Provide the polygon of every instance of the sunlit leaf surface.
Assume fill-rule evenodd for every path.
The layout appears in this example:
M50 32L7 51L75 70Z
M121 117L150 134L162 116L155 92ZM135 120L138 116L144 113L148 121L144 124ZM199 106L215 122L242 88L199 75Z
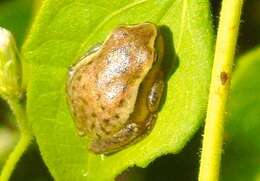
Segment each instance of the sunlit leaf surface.
M31 123L44 160L56 180L111 180L123 170L134 165L144 167L158 156L169 153L176 153L180 151L200 126L205 114L210 76L214 38L213 38L208 1L204 0L126 0L122 1L90 0L45 0L39 14L34 23L31 32L23 49L25 83L28 93L28 118ZM111 30L118 25L140 23L149 21L161 26L161 31L165 40L167 72L167 90L154 128L151 133L140 142L110 156L102 156L89 153L87 149L88 140L77 135L73 121L70 115L66 101L65 86L69 67L93 45L104 40Z

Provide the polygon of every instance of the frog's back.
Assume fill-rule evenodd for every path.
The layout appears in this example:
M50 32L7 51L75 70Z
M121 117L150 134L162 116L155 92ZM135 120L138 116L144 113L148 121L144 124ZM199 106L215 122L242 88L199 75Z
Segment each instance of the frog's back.
M83 65L79 69L75 71L73 79L70 82L71 86L71 90L68 90L70 97L70 101L73 106L73 113L79 130L95 138L103 138L110 137L124 126L127 122L131 113L133 112L138 92L139 86L147 73L151 69L154 59L154 43L156 36L156 27L151 24L147 24L147 26L126 27L120 27L114 30L98 51L88 56L83 59Z

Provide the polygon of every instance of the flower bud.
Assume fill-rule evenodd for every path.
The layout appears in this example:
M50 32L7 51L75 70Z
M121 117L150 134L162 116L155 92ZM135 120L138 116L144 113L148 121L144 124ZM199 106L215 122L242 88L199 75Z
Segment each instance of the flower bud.
M20 97L22 93L21 82L21 80L22 72L20 59L14 38L11 33L7 30L3 28L0 27L0 94L4 95Z

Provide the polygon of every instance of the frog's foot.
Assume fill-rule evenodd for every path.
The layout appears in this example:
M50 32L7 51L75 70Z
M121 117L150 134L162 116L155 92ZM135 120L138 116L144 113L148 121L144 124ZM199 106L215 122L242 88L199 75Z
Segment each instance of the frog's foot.
M95 153L100 154L110 154L115 152L118 151L131 143L134 143L140 139L141 135L145 132L145 133L150 132L147 130L150 130L153 125L154 119L156 119L156 115L154 114L149 116L149 120L145 126L145 130L144 128L137 127L139 126L135 123L131 123L127 125L127 126L123 128L117 133L111 137L110 138L100 139L93 140L90 145L89 149Z

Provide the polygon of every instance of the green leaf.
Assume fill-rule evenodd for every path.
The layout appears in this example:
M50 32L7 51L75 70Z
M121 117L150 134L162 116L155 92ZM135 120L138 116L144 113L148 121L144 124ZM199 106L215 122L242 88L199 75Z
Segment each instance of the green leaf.
M25 83L28 93L28 116L45 162L56 180L111 180L123 170L134 165L145 167L153 160L163 154L179 152L200 126L205 114L212 61L214 39L212 31L208 0L142 0L136 1L132 0L118 1L94 0L45 0L39 14L34 23L31 32L23 49ZM69 112L66 100L65 88L69 66L76 62L87 50L98 42L102 42L112 29L121 24L128 24L141 23L148 21L163 26L162 31L166 45L166 61L169 68L168 73L167 92L155 126L151 133L140 142L110 156L95 155L87 151L87 139L78 137L76 133L74 124Z
M260 69L260 47L259 47L240 58L232 79L232 86L228 109L228 115L225 132L226 138L223 159L223 175L222 173L223 180L250 181L260 181L260 133L259 135L260 129L260 98L259 94L260 90L260 79L259 75Z

